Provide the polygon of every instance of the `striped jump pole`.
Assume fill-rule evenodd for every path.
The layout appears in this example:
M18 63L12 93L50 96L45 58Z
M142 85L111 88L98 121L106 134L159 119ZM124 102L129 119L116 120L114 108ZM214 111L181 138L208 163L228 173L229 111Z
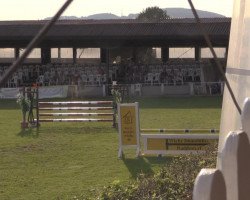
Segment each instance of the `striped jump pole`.
M41 111L46 110L111 110L114 108L110 107L43 107L45 108L40 108Z
M29 112L28 110L27 112L27 120L23 120L22 127L22 128L33 127L39 127L39 117L38 100L39 99L38 88L36 87L22 87L24 88L20 89L20 93L21 91L23 96L24 97L29 100L30 104ZM35 114L37 119L35 121L34 116ZM34 110L36 111L34 115L34 111Z
M57 101L55 102L39 102L38 104L39 110L39 114L40 118L36 118L41 122L113 122L113 127L115 123L114 112L114 105L113 101ZM93 117L91 118L80 118L83 117L87 117L85 116Z
M114 120L112 119L91 119L79 118L75 119L71 118L73 119L40 119L40 122L111 122Z
M219 133L219 130L217 129L141 129L140 132L145 133Z
M40 116L112 116L115 114L111 113L40 113Z
M69 102L39 102L39 106L41 107L56 106L68 106L68 107L72 106L76 107L90 105L113 105L113 102L111 101L71 101Z

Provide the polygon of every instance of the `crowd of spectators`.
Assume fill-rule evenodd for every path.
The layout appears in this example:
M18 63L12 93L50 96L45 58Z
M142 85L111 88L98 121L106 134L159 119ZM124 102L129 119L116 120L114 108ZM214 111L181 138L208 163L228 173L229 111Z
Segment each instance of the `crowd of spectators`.
M156 64L152 65L142 64L134 64L122 65L115 69L116 73L115 75L118 81L124 83L144 83L153 85L163 83L171 85L178 85L183 84L189 82L201 82L201 67L200 63L195 62L186 64L177 62L176 63Z
M8 81L5 87L16 87L34 84L34 83L41 86L60 85L100 85L114 81L121 83L131 84L134 83L143 83L153 85L163 83L171 85L179 85L188 82L201 82L201 68L199 63L180 63L155 64L147 65L149 64L136 64L132 63L126 64L115 64L110 66L108 71L106 65L99 64L58 64L36 65L24 65L17 70ZM8 66L0 66L0 78L8 68Z
M76 65L68 64L70 65L64 64L49 64L45 65L25 65L19 68L12 76L8 81L5 87L16 87L28 85L37 84L41 86L62 85L76 85L81 84L96 85L100 85L106 82L106 75L104 71L106 67L98 65ZM5 70L7 70L8 66L0 67L0 77L2 76Z

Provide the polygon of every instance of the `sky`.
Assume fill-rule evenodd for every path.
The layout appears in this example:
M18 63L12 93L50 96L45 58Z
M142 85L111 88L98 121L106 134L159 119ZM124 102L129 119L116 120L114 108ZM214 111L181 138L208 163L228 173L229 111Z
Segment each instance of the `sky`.
M89 1L83 0L74 0L67 10L63 15L72 16L78 16L76 17L86 16L98 13L112 13L121 16L127 15L131 13L138 13L147 7L156 6L163 8L173 7L190 8L187 0L93 0ZM55 13L66 0L2 0L0 8L0 21L11 20L40 20L49 17L53 16ZM228 17L232 17L233 3L234 0L193 0L193 3L196 9L209 11L224 15Z

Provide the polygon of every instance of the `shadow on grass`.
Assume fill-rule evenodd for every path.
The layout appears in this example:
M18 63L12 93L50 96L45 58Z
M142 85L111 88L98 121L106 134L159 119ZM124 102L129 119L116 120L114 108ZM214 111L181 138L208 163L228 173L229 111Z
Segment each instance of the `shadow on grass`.
M27 129L22 129L17 135L21 137L27 137L38 138L39 136L39 129L37 128L29 128Z
M165 156L146 156L143 158L152 165L164 165L172 161L173 157Z
M168 162L169 162L173 159L169 157L161 157L153 156L151 157L147 157L129 158L125 158L125 157L122 159L125 165L128 169L132 177L135 178L137 177L139 173L142 173L153 174L152 165L156 165L163 166Z

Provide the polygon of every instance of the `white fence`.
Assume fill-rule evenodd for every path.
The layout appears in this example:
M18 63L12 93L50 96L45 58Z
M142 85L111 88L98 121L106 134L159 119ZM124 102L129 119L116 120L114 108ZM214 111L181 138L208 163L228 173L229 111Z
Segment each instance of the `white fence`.
M39 87L39 97L40 99L49 98L66 98L68 95L69 91L69 87L67 86L50 86L46 87ZM17 96L19 92L22 88L0 88L0 99L13 99L17 98Z
M153 96L176 95L192 95L190 96L199 95L209 95L207 96L216 95L222 95L224 84L223 82L206 82L202 83L192 83L180 85L166 84L148 85L150 84L128 84L120 85L127 88L127 94L130 96ZM88 97L90 96L95 97L99 97L106 96L110 95L106 86L107 85L58 85L54 86L43 86L39 87L39 98L55 98L60 97L58 98L75 97L73 98L82 97ZM0 98L10 99L14 99L19 92L19 88L0 88Z

